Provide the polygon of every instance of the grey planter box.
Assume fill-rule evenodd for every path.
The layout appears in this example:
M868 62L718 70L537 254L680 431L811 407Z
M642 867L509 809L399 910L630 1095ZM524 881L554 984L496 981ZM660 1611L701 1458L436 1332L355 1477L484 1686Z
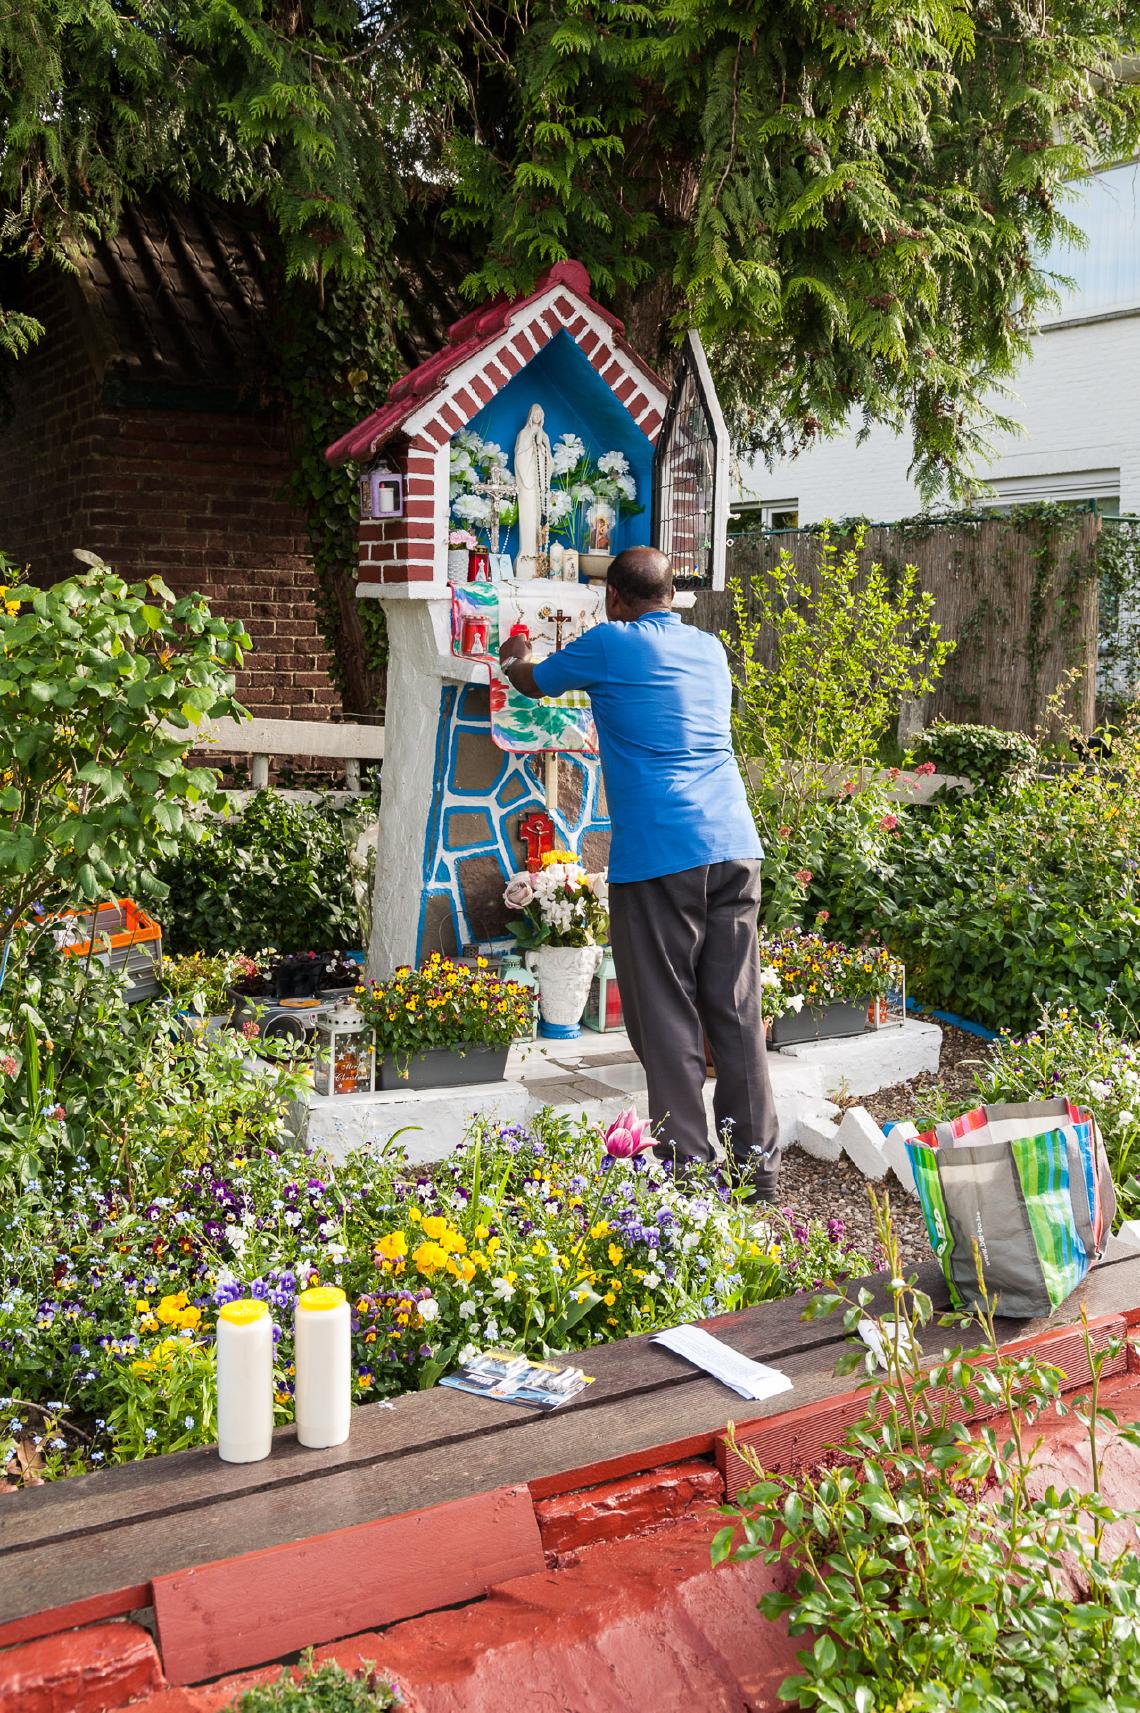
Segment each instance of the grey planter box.
M509 1048L473 1044L462 1052L449 1048L432 1048L405 1061L386 1058L376 1063L376 1089L385 1092L410 1089L444 1088L503 1081Z
M869 1008L872 1002L870 997L857 1003L837 1002L824 1006L803 1006L799 1012L789 1012L772 1022L768 1038L769 1046L773 1049L827 1039L848 1037L862 1034L867 1027Z

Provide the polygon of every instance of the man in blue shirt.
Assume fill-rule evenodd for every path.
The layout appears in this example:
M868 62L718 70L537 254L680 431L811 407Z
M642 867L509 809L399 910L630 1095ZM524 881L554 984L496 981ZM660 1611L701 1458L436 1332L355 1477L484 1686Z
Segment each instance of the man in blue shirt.
M758 1201L774 1199L780 1157L777 1119L768 1077L762 1020L758 923L761 848L731 742L731 682L723 645L674 613L670 560L654 548L627 549L611 562L606 585L606 624L598 625L546 660L535 661L527 639L511 638L499 649L503 672L515 689L533 699L581 689L590 694L612 827L609 869L611 944L630 1039L646 1071L650 1113L663 1156L706 1160L712 1157L702 1091L705 1075L702 1024L717 1067L713 1117L738 1174Z

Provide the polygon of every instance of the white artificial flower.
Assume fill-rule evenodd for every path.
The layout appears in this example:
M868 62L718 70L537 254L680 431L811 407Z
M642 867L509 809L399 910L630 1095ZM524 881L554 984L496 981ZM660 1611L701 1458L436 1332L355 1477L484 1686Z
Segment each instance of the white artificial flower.
M636 484L632 476L624 475L618 478L617 486L623 496L631 502L635 501L637 492Z
M487 522L490 511L490 502L487 496L476 494L460 494L453 503L452 509L456 516L475 522Z
M629 470L628 460L624 454L617 450L612 450L603 454L598 460L598 468L602 473L619 477L628 474Z
M431 1322L437 1319L439 1312L439 1305L436 1299L429 1297L420 1302L418 1306L418 1312L421 1320L425 1322Z
M548 518L551 524L561 523L567 516L571 509L570 497L564 489L552 488L548 497Z
M552 449L552 469L554 474L565 474L572 470L585 455L585 443L576 435L567 432L559 438Z

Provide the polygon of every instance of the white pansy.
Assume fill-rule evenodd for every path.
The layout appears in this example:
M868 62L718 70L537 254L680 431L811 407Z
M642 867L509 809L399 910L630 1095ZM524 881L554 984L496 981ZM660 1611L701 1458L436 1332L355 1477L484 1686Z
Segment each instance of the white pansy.
M439 1312L439 1305L436 1299L430 1297L421 1301L418 1306L418 1312L421 1320L425 1322L431 1322L437 1319Z
M458 1311L460 1318L466 1321L474 1316L478 1311L477 1304L471 1300L466 1300L460 1303Z
M775 988L781 986L781 978L778 971L773 966L768 966L761 970L760 979L760 988Z
M461 1365L465 1365L475 1360L480 1354L479 1347L473 1343L468 1343L462 1347L458 1353L457 1361Z
M515 1286L505 1277L499 1277L493 1282L492 1293L497 1299L507 1301L515 1295Z
M1093 1079L1088 1086L1090 1098L1102 1101L1108 1097L1109 1093L1109 1086L1102 1081Z
M788 1006L790 1010L797 1013L801 1011L805 1002L804 995L800 994L789 997L788 1001Z
M1131 1110L1123 1109L1117 1115L1117 1120L1120 1125L1127 1127L1133 1126L1136 1122L1135 1116Z

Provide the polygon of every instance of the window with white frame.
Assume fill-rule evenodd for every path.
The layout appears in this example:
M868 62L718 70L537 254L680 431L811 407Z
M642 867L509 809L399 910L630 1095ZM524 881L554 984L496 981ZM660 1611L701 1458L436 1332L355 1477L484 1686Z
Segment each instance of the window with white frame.
M1120 515L1120 472L1117 468L1066 472L1043 475L991 478L986 503L1003 512L1016 506L1044 502L1060 503L1093 504L1104 515Z
M1063 192L1062 212L1084 233L1088 243L1082 248L1061 244L1054 245L1039 263L1047 272L1070 279L1073 286L1057 286L1062 302L1056 311L1044 313L1043 325L1140 309L1140 161L1133 161L1067 184Z
M733 504L731 523L733 530L737 533L752 529L795 529L799 527L798 499L793 498L772 501L742 500Z

